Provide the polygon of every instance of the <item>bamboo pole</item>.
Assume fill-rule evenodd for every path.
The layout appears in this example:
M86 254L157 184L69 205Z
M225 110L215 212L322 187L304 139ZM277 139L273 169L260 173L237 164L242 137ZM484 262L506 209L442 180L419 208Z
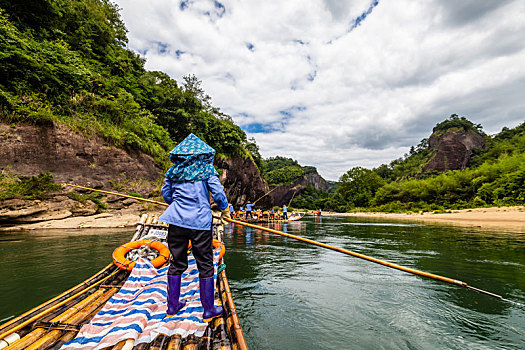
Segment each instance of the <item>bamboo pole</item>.
M150 348L147 350L162 350L168 338L163 334L159 334L154 340L151 344Z
M206 328L204 334L200 337L199 342L199 350L208 350L213 349L213 331L210 323ZM217 317L215 319L219 318L221 317Z
M104 348L106 349L117 350L121 350L124 346L126 344L127 340L122 340L112 347Z
M464 282L446 277L421 271L395 264L361 254L353 252L340 248L318 242L308 239L263 227L232 219L227 218L224 220L234 223L280 235L305 242L353 256L369 261L406 272L430 278L444 282L467 288L480 293L494 297L507 302L512 303L521 307L525 307L525 304L510 300L505 298L500 295L477 288L471 286ZM138 200L146 200L142 198L123 195L124 196ZM94 189L85 188L85 189L94 190ZM117 195L121 195L116 193L111 193ZM168 206L165 202L163 205Z
M122 350L132 350L134 346L135 340L133 339L126 339L122 348Z
M185 343L183 347L183 350L197 350L198 346L198 341L194 335L192 334L186 338L186 339Z
M102 290L97 290L96 292L79 302L59 315L53 318L50 322L62 322L88 305L102 295L105 292ZM17 342L6 348L5 350L25 349L39 339L46 332L46 328L37 328L22 338Z
M212 330L214 343L219 343L222 350L236 349L235 343L232 338L228 336L228 333L226 329L226 320L222 317L218 317L213 320L213 328Z
M385 261L341 248L322 243L316 241L275 230L227 218L226 221L237 224L273 233L308 243L356 257L392 268L417 275L430 278L476 291L480 293L498 298L504 301L510 302L522 307L525 305L502 297L502 296L480 289L473 287L462 281L426 272L396 264Z
M133 347L133 350L144 350L151 344L147 343L142 343Z
M179 350L181 347L181 336L177 334L173 336L172 335L171 339L166 348L166 350Z
M140 200L151 203L167 206L167 204L162 202L152 200L123 194L107 191L90 188L72 184L67 184L67 183L63 185L82 189L92 191L108 194L119 196L132 199L136 199L140 198Z
M78 333L78 331L67 331L58 339L56 343L53 344L53 349L59 349L66 343L71 340L75 338ZM100 305L99 308L95 309L86 319L86 320L90 320L102 309L104 305ZM86 322L87 321L83 321L81 324Z
M294 192L288 204L288 207L290 207L290 206L297 191L298 190L294 190Z
M247 350L248 348L240 322L234 303L232 296L230 287L226 277L225 271L220 272L220 280L221 290L223 290L225 298L229 308L231 317L231 321L233 328L233 332L235 335L239 349L243 350ZM229 324L227 329L231 329Z
M254 204L256 203L263 198L275 190L278 186L274 187L273 189L266 193L258 199L252 203Z

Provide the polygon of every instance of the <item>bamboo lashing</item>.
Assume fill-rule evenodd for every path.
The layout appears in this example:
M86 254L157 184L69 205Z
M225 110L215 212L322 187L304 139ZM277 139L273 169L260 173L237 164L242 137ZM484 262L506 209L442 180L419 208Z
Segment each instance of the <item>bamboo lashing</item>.
M77 324L83 321L88 318L91 313L96 310L107 302L118 290L118 288L112 288L106 291L102 290L103 293L97 298L82 309L69 317L63 322L70 324ZM62 336L62 331L58 330L53 330L49 332L32 344L24 349L31 350L35 350L44 349L53 344Z
M293 235L279 231L264 227L228 218L224 219L232 223L233 223L257 229L276 234L301 241L336 251L389 267L417 275L430 278L472 290L487 295L494 297L507 302L512 303L521 307L525 307L525 305L521 303L504 298L500 295L477 288L470 286L465 282L415 269L392 263L340 248L305 238ZM138 200L145 200L142 198L122 195L124 196ZM168 206L165 202L163 205ZM118 195L120 194L112 193Z

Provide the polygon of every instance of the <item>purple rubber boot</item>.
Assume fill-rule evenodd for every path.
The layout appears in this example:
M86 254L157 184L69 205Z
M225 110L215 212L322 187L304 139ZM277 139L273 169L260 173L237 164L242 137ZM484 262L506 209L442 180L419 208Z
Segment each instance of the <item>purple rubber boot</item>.
M200 278L200 296L202 305L204 310L203 317L203 322L209 322L214 318L221 315L223 312L223 308L219 306L217 307L214 306L214 280L213 276L208 278Z
M167 301L168 305L167 313L166 317L171 317L177 314L177 312L185 306L186 302L184 301L179 301L180 295L181 279L181 275L176 275L172 276L168 275Z

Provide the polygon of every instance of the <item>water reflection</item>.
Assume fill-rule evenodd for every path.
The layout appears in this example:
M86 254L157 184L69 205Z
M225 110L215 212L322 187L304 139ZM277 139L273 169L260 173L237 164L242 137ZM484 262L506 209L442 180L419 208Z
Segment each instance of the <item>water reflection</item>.
M412 275L285 237L237 225L229 225L225 231L227 272L236 305L250 349L525 349L525 311L505 302L458 287ZM296 222L265 225L272 228L428 272L454 278L518 301L525 302L525 235L489 233L441 226L392 223L375 219L365 220L354 218L309 217ZM109 263L113 249L131 237L131 232L115 232L87 230L82 232L42 232L0 234L0 294L4 302L0 304L0 319L16 315L54 296L88 277Z
M234 252L226 257L232 264L249 254L250 260L249 270L228 271L242 323L250 326L247 336L251 348L260 349L287 348L315 349L322 348L462 349L467 348L523 348L525 344L525 313L514 305L462 288L412 275L283 237L255 230L249 250L244 250L245 244L234 246ZM414 268L462 280L474 286L520 300L525 301L525 277L522 271L525 264L525 237L521 235L501 236L439 226L382 222L378 221L360 222L353 218L320 218L316 217L286 224L267 224L269 227ZM283 329L294 333L293 338L284 334Z

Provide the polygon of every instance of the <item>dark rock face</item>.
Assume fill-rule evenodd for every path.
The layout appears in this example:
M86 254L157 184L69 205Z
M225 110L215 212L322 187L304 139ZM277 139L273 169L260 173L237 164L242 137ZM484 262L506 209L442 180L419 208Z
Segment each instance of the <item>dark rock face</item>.
M327 191L329 188L327 183L321 176L316 173L309 173L297 180L293 183L288 185L280 185L276 188L274 187L269 195L260 202L260 206L267 208L277 205L277 206L288 205L293 197L301 195L308 185L313 185L315 189Z
M258 169L252 159L248 157L246 158L238 155L231 158L219 159L215 159L215 165L223 171L220 177L221 182L224 186L227 197L230 203L237 209L241 206L243 206L249 201L253 202L261 197L268 192L268 186L266 182L261 176Z
M472 131L466 132L447 132L441 135L437 134L433 134L429 139L429 148L434 150L429 163L423 168L423 172L434 171L444 172L442 171L465 169L469 161L473 151L475 149L484 147L484 137Z
M56 124L41 126L19 124L12 128L6 124L0 123L0 142L1 146L0 161L0 169L10 166L10 170L16 173L33 176L46 171L52 172L56 183L66 182L97 187L103 187L108 181L121 178L155 180L162 176L161 170L156 167L151 157L142 153L122 150L115 147L97 137L87 138L70 130L66 127Z

